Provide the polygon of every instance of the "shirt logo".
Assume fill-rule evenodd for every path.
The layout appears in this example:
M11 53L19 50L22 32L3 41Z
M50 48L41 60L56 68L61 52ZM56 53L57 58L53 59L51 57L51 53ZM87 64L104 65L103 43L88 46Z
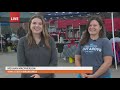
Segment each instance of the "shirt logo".
M83 51L87 53L100 52L102 51L102 49L98 47L98 46L93 44L92 42L91 44L87 45L86 45L83 47Z

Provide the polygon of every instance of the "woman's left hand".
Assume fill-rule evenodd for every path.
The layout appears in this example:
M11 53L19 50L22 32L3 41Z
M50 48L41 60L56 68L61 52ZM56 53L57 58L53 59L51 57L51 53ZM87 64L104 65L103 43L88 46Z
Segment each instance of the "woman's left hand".
M86 75L86 78L97 78L93 75Z
M40 78L40 75L38 74L34 74L30 77L36 78Z

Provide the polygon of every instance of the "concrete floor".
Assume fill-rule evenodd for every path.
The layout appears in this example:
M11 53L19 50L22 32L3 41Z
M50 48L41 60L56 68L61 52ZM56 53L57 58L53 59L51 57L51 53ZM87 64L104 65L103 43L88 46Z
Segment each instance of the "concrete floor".
M0 78L20 78L20 74L6 74L4 70L5 66L16 66L17 64L17 62L16 53L12 52L14 53L0 53ZM111 67L112 75L113 78L120 78L120 66L118 66L118 70L117 70L113 67ZM76 78L76 74L56 74L56 78ZM59 60L58 65L61 66L74 66L74 64L71 64L64 60L59 58Z

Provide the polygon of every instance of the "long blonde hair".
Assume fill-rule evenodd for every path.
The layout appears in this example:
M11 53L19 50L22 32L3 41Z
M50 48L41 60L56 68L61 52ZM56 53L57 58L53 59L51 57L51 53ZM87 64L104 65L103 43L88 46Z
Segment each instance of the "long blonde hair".
M42 16L38 15L35 15L31 17L29 21L28 32L26 36L28 41L28 45L31 47L35 45L36 45L35 40L34 40L32 32L30 28L31 23L34 18L38 18L42 20L43 30L41 33L41 38L43 38L45 42L46 47L50 49L49 41L50 39L50 35L48 34L47 27L45 21Z

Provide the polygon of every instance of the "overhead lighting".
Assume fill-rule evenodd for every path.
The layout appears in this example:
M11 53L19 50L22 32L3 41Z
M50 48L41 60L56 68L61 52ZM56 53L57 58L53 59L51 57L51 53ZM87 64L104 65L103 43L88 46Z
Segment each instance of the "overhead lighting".
M31 13L38 13L36 12L28 12Z
M100 14L100 12L95 13L98 14Z
M69 14L72 14L72 12L69 12Z
M50 15L52 14L47 14Z
M89 16L91 14L88 13L87 15Z

